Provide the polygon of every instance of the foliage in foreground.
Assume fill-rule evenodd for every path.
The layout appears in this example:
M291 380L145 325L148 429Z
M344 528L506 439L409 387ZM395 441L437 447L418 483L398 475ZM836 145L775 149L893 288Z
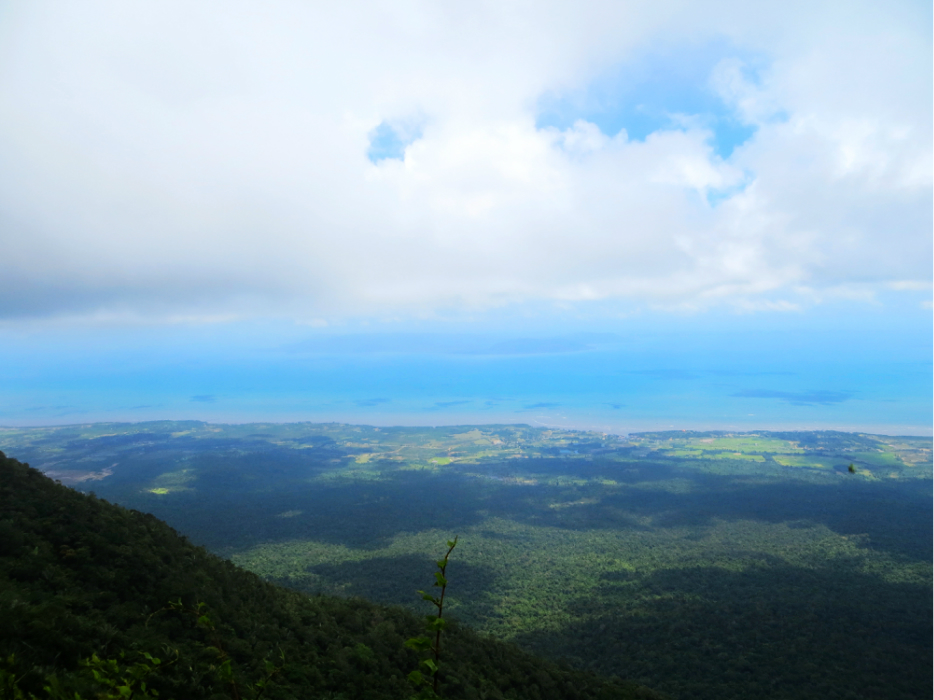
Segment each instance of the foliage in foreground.
M273 700L292 698L407 698L412 692L406 674L419 663L418 654L403 643L420 632L420 619L404 609L324 596L311 597L279 588L193 545L155 517L125 509L58 485L37 471L0 453L0 659L5 659L4 682L15 683L24 696L107 697L108 683L139 680L138 687L161 698L229 698L265 679L264 696ZM630 684L608 680L542 660L453 623L447 627L439 692L446 698L601 698L653 698L653 691ZM271 674L269 663L277 658L286 660ZM211 611L207 623L199 613L201 604ZM158 672L149 671L155 659L161 658ZM223 659L219 659L218 639L223 641ZM165 601L177 601L168 611Z
M436 562L438 571L434 573L435 579L433 586L440 589L439 595L418 591L422 599L432 603L438 613L426 615L426 630L429 635L410 638L404 643L407 647L417 651L429 651L431 656L421 661L420 667L425 669L424 673L417 669L411 672L408 678L420 691L416 697L420 700L430 700L438 697L440 674L442 632L448 627L448 620L443 618L444 600L448 583L446 572L450 556L457 544L458 537L447 541L448 549L443 558Z

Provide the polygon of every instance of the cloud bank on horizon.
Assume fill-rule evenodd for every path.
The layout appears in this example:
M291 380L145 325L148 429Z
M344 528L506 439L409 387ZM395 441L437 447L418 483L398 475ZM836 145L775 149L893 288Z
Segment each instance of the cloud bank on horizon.
M372 315L401 317L527 303L585 304L594 301L666 307L790 308L832 297L870 298L882 291L931 289L932 169L931 6L920 2L482 2L469 5L412 1L407 3L181 2L7 3L0 8L0 319L9 322L55 318L172 320L275 316L306 320Z

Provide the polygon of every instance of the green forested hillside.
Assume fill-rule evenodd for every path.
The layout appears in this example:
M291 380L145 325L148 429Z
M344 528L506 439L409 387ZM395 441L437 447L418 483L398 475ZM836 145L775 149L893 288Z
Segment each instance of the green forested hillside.
M63 697L95 697L100 689L78 663L93 654L126 665L145 658L143 652L162 658L163 669L147 675L148 691L157 690L162 698L258 697L255 682L270 678L263 698L407 698L413 691L405 676L418 665L419 655L403 646L405 639L418 633L422 624L412 612L355 599L307 595L279 588L193 545L154 516L128 510L57 484L37 471L0 453L0 653L3 691L12 698L14 686L44 698L50 678ZM446 636L442 670L442 695L451 698L657 698L648 689L603 679L535 658L510 645L478 635L456 624ZM202 602L211 620L207 625L189 612ZM230 661L230 676L225 678L218 646ZM169 601L180 601L181 609L166 609Z

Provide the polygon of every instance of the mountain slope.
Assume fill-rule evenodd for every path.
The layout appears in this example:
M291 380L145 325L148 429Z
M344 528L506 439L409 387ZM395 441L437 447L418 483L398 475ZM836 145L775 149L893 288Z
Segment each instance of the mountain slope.
M165 698L250 697L249 686L267 676L267 659L281 666L263 696L271 698L408 698L413 691L405 676L418 665L418 654L402 646L405 639L421 632L418 617L402 609L325 596L310 597L275 586L192 544L154 516L128 510L59 485L37 471L0 453L0 654L24 691L40 694L48 676L87 696L95 691L78 663L93 654L129 663L145 652L180 660L146 679ZM620 698L658 698L648 689L604 679L532 657L513 646L482 637L456 624L445 638L442 695L452 698ZM197 615L190 614L200 602L213 622L198 624ZM230 660L230 678L217 670L222 653ZM169 600L181 602L174 610L168 606Z

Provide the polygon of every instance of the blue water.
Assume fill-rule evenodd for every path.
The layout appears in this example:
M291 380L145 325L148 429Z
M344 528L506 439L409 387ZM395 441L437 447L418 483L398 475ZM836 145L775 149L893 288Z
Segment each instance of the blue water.
M932 350L930 312L870 310L857 315L805 314L782 316L669 316L573 324L528 323L526 328L443 326L315 329L287 324L235 324L206 327L83 329L6 332L0 358L0 425L61 424L109 420L194 419L237 422L298 420L417 425L504 422L594 429L617 433L654 429L840 429L895 434L932 434Z

